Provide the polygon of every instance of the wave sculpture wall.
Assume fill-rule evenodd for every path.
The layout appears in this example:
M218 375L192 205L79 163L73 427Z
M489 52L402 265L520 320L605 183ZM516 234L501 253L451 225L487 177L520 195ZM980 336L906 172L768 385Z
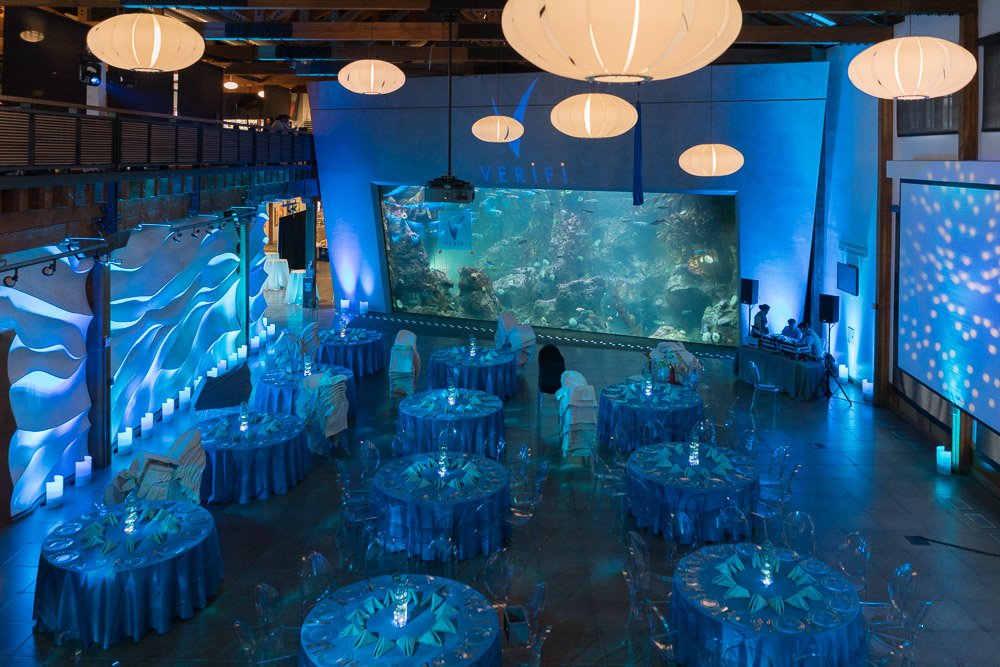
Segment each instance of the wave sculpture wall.
M267 241L265 234L265 225L268 218L266 209L262 206L254 220L248 232L248 256L251 257L248 275L248 287L251 330L255 335L263 329L262 321L267 305L264 295L264 286L267 276L264 270L264 264L266 257L264 248Z
M55 474L73 474L73 464L87 453L91 403L86 383L86 334L92 319L86 282L94 260L70 257L58 260L53 276L43 276L40 265L21 268L19 279L13 289L0 285L0 330L11 329L16 335L8 354L9 398L16 425L9 447L8 463L13 489L10 506L12 516L25 512L44 494L44 483ZM53 255L59 250L50 246L44 250Z
M236 252L237 235L233 227L192 235L190 230L182 232L178 243L168 227L146 227L133 232L126 246L113 254L122 265L112 267L111 294L112 369L111 410L112 434L127 426L138 426L142 415L147 412L156 412L167 398L172 397L235 349L241 329L237 299L240 276L239 258Z

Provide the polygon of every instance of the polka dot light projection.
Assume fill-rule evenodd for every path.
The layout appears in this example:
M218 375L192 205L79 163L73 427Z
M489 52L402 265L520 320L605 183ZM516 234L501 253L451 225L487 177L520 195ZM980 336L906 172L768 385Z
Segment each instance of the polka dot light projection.
M897 353L899 367L994 429L1000 429L1000 367L996 361L1000 345L1000 189L904 183L901 195L899 277L899 311Z

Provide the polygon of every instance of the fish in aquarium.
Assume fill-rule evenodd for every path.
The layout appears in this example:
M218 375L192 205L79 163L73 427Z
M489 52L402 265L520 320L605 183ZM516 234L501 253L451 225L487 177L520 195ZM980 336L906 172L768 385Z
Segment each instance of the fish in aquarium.
M649 196L644 206L632 207L631 193L564 190L478 188L476 202L466 206L427 206L420 186L406 186L383 190L381 205L391 289L396 310L477 319L494 319L501 309L511 310L519 320L541 326L732 345L739 343L739 315L734 298L739 288L734 196L659 192Z

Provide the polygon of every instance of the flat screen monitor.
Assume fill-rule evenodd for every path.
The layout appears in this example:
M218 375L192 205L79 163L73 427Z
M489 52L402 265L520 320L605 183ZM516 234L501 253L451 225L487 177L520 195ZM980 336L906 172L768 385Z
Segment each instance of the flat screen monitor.
M859 293L859 271L857 266L840 262L837 265L837 289L857 297Z

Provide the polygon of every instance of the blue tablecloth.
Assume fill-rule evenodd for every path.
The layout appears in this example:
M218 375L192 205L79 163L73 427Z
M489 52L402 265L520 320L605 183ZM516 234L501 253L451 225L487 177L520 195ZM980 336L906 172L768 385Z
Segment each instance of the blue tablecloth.
M305 619L301 632L300 665L431 665L440 656L448 666L499 667L502 662L502 644L497 614L482 594L464 584L445 578L420 575L407 575L411 590L407 624L400 628L393 627L391 596L393 585L391 576L381 576L360 581L337 590L313 609Z
M398 543L405 543L408 556L420 556L426 560L442 558L442 554L429 547L431 541L448 532L457 545L459 558L470 558L482 553L490 553L502 547L507 529L506 522L510 501L509 474L499 463L468 454L453 453L449 457L449 471L444 477L440 477L435 457L424 454L403 457L385 464L377 471L374 479L372 497L379 514L379 528L387 531Z
M639 527L650 527L655 533L663 533L668 526L669 515L681 510L691 516L702 540L720 540L713 523L720 510L733 503L749 516L759 497L758 477L753 460L730 451L703 445L699 448L699 463L695 467L690 464L688 444L652 444L638 448L629 458L626 470L625 483L629 510L636 517Z
M202 434L201 444L206 453L206 467L202 479L201 495L203 502L226 503L234 500L245 504L253 499L266 499L273 495L282 494L305 478L311 466L312 456L303 420L297 416L285 414L251 413L249 430L240 434L238 413L199 423Z
M256 412L265 412L291 414L295 414L295 400L303 378L301 372L290 372L283 370L273 370L264 374L255 386L251 409ZM314 368L314 372L327 372L333 375L342 375L346 377L345 388L349 404L348 411L348 416L354 416L356 411L356 397L354 377L352 369L342 366L319 366Z
M463 436L464 452L476 453L478 447L492 432L495 436L487 456L496 460L497 455L496 448L497 440L505 437L503 403L498 397L475 390L459 389L456 405L448 406L445 390L433 390L417 394L400 402L397 423L397 434L405 433L405 454L436 452L438 445L438 436L445 429L456 428Z
M676 645L678 663L695 664L699 651L717 643L714 659L699 664L720 664L726 647L742 644L748 646L755 666L760 656L766 656L774 667L791 664L796 657L816 651L834 665L855 666L865 663L864 625L857 595L849 582L821 561L801 558L793 552L779 549L779 568L770 587L762 585L759 566L754 562L761 552L760 546L747 544L709 546L680 560L672 579L671 622L680 640ZM749 611L754 604L763 606L757 611ZM809 609L800 609L794 603ZM780 611L774 607L784 605Z
M627 432L630 451L642 445L642 431L645 424L654 421L660 424L669 435L671 441L686 442L694 425L703 418L704 410L701 398L697 392L689 387L662 383L655 384L651 396L647 397L637 383L621 383L606 387L601 393L599 405L599 437L602 442L608 442L617 427L621 427Z
M517 394L519 386L515 358L511 352L498 352L490 348L479 348L476 357L470 357L467 350L455 347L435 351L430 356L428 368L428 388L444 388L448 386L448 374L455 368L457 372L457 386L465 388L481 390L506 400Z
M150 629L166 634L174 617L189 618L218 591L223 574L220 546L213 518L207 511L193 504L167 501L140 501L140 522L130 541L124 532L124 505L110 507L104 515L95 510L55 527L44 541L38 567L33 616L39 630L53 633L57 643L72 639L81 641L85 647L96 643L106 649L126 635L137 641Z
M343 366L351 369L356 377L376 374L384 368L386 361L386 353L382 334L376 331L359 328L348 329L346 338L341 338L339 331L333 330L322 331L319 335L320 343L317 356L318 363L331 366Z

